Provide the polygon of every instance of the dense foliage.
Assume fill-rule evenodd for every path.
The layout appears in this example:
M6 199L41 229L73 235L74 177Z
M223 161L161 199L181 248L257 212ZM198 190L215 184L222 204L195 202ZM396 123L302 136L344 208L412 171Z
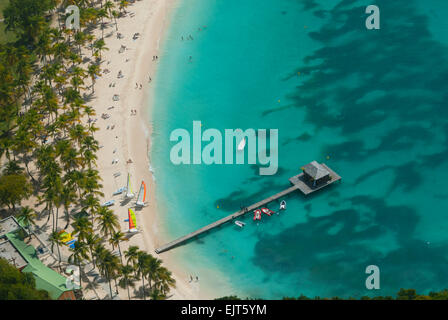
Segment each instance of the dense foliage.
M33 275L30 273L22 273L10 264L4 259L0 257L0 300L49 300L51 299L47 291L41 290L37 290L35 287L35 281Z
M422 294L418 294L415 289L405 289L401 288L395 297L389 296L380 296L372 297L364 296L359 299L352 298L344 299L337 297L328 298L318 297L319 296L312 298L302 295L298 297L283 297L283 300L448 300L448 288L438 292L431 292L427 295ZM218 300L242 300L238 296L233 295L227 296L215 299ZM250 300L247 297L246 300Z
M51 222L51 233L49 238L61 261L60 246L62 242L59 231L72 225L73 233L78 239L69 260L82 268L86 261L92 261L101 273L109 282L110 294L113 295L111 281L115 282L116 292L119 285L127 288L130 299L129 286L133 286L136 279L142 280L144 298L149 295L153 299L164 299L175 283L170 273L158 259L133 246L123 253L128 257L126 263L111 252L117 248L121 254L121 244L127 239L121 231L118 218L112 210L100 206L102 183L96 162L99 145L93 134L98 130L92 118L96 115L94 107L88 105L94 94L95 79L101 75L102 53L108 49L103 37L105 28L110 24L118 31L118 19L129 4L126 0L117 1L93 0L11 0L3 12L6 29L16 35L17 41L0 45L0 157L3 169L0 175L0 206L21 219L28 228L35 223L36 219L46 218L46 223ZM80 9L80 30L65 29L66 6L76 4ZM28 207L22 207L22 200L35 199L36 207L43 208L37 212ZM61 214L65 220L65 227L58 226ZM101 28L101 37L97 38L92 31Z

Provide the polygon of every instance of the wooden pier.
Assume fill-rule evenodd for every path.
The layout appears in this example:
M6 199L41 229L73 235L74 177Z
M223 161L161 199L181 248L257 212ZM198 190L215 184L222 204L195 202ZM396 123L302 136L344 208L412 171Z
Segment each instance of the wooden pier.
M197 236L215 228L255 210L283 197L295 191L300 190L303 194L307 195L333 183L340 180L341 177L324 164L319 164L329 172L329 180L314 187L306 182L304 173L303 172L289 179L292 186L276 194L258 202L240 210L232 214L214 222L195 231L168 243L154 250L158 254L171 249Z

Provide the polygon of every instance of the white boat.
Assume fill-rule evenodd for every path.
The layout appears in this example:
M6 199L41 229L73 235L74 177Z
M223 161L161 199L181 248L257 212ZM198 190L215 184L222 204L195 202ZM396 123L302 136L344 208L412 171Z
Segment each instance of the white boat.
M137 197L136 206L137 206L141 207L145 205L146 195L146 185L143 180Z
M112 194L114 195L118 195L124 192L125 190L126 192L126 187L122 187L118 189Z
M235 224L240 227L242 227L240 228L244 227L245 223L237 220L236 222L235 220Z
M286 210L286 201L284 200L282 200L280 204L280 206L279 210Z
M244 137L240 142L238 146L238 150L240 151L244 149L246 144L246 138Z
M127 183L126 190L127 191L125 197L128 199L132 199L134 196L133 192L132 194L132 189L130 179L130 174L128 173Z
M102 204L101 207L108 207L114 205L115 201L116 200L112 200L108 201Z

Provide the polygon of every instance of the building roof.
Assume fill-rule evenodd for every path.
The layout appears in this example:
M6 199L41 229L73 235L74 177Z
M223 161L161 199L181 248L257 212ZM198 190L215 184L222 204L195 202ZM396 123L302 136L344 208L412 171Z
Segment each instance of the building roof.
M10 233L17 230L21 227L19 223L13 216L10 216L6 218L1 220L0 221L0 238L4 236L8 233Z
M6 259L10 264L15 266L16 268L20 269L24 268L27 264L26 260L25 260L22 256L15 248L11 243L11 242L6 239L5 241L0 240L0 257Z
M315 181L330 174L329 171L316 161L312 161L312 162L308 164L303 167L303 171L308 175L312 177Z
M17 233L7 233L6 237L26 261L28 264L21 272L30 272L34 275L36 282L36 289L42 289L48 292L53 299L58 299L65 291L69 291L72 289L67 289L66 284L66 278L43 264L37 256L37 252L33 246L27 244L21 240Z

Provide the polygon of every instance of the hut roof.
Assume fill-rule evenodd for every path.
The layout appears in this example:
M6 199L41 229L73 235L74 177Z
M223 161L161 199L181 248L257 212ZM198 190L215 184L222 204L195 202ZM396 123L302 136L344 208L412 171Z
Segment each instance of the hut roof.
M322 166L322 165L315 161L312 161L312 162L308 164L303 167L303 171L308 175L312 177L315 180L317 180L328 175L329 175L329 171Z

